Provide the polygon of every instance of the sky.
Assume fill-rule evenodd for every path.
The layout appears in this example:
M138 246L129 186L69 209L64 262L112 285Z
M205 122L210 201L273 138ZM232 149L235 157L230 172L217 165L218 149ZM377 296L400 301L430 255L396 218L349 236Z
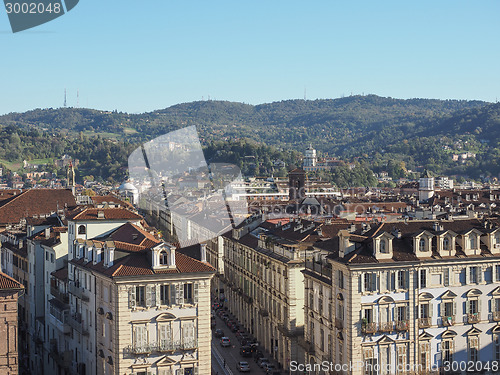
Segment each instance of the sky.
M14 34L11 30L5 9L0 8L0 114L63 106L65 88L67 92L67 105L135 113L146 112L185 102L210 99L235 101L256 104L299 98L315 99L367 94L398 98L474 99L495 102L500 95L500 21L500 2L496 0L466 1L307 1L280 0L182 1L81 0L75 8L60 18L35 28Z

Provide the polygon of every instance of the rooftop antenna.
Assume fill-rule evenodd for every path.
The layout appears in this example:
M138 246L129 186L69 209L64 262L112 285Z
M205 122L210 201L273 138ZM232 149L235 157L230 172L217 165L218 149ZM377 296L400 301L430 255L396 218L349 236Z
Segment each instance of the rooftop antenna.
M64 107L67 107L67 98L66 93L66 89L65 87L64 94Z
M77 90L77 104L76 106L78 109L79 105L79 90Z
M304 100L306 100L306 87L304 87Z

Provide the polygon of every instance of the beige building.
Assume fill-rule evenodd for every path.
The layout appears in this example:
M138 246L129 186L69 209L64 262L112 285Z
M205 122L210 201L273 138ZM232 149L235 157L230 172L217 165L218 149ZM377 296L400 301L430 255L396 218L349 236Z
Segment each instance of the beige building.
M210 287L210 281L215 271L209 264L186 256L171 245L161 241L136 224L126 223L111 231L89 240L74 239L69 268L69 282L76 297L79 293L85 305L94 306L93 317L87 315L77 301L72 302L70 314L79 324L80 337L95 337L95 341L89 340L88 352L79 354L87 356L86 367L81 364L75 368L83 374L131 374L180 375L209 374L211 370ZM88 349L74 345L75 355ZM95 367L89 368L91 362Z
M348 374L414 374L448 372L461 372L460 364L472 363L478 369L494 372L500 358L500 233L497 221L482 221L470 220L432 222L428 221L380 224L369 228L340 231L336 242L332 242L328 258L305 269L305 284L309 294L306 307L305 339L307 346L305 361L311 374L341 373Z

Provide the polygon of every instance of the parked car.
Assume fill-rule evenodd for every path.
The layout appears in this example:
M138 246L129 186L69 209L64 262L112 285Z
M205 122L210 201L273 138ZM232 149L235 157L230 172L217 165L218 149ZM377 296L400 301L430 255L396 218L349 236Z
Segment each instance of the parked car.
M244 357L251 357L252 355L251 348L248 346L244 346L240 347L240 355Z
M250 367L248 362L242 361L240 361L237 365L237 367L238 371L243 372L248 372L250 371Z
M216 329L214 335L216 336L214 337L220 338L224 337L224 331L221 329Z
M264 357L262 357L257 360L257 362L258 366L262 368L264 368L265 364L269 363L269 359Z
M254 351L254 358L255 362L257 362L259 358L263 358L264 356L263 352L261 350L258 350Z
M240 328L240 326L235 322L232 326L231 324L230 330L233 332L237 332Z
M276 366L275 365L270 363L266 363L263 367L263 369L267 372L265 373L270 374L276 370Z
M227 337L222 337L220 341L221 348L222 347L227 347L231 346L231 343L229 338Z

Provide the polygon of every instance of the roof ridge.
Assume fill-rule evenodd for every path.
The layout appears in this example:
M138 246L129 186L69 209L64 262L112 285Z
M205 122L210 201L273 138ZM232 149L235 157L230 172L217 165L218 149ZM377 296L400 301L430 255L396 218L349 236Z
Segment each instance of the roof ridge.
M118 268L113 272L111 276L115 276L116 273L123 268L123 264L120 264Z
M17 198L31 190L31 189L23 191L21 193L14 195L16 196L10 197L13 199L7 199L7 203L6 201L5 204L1 205L0 207L3 207L2 208L6 206L10 203L17 199Z

